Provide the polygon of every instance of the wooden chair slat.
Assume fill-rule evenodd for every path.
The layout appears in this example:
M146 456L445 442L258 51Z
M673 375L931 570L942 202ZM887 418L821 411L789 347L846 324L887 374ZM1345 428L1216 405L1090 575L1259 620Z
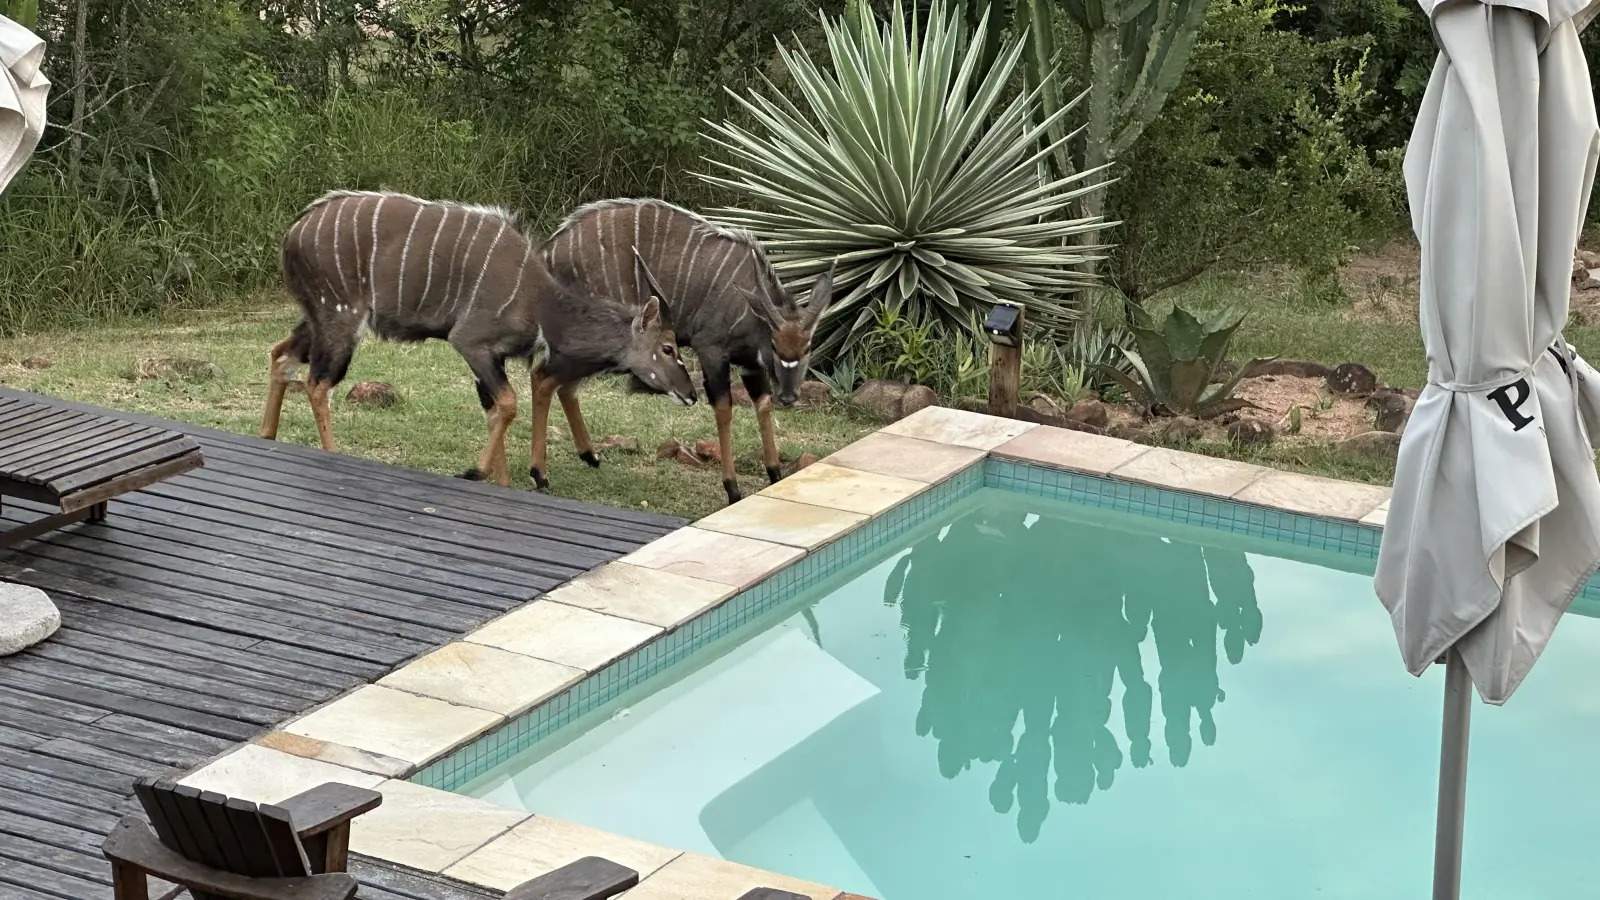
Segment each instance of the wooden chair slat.
M150 798L155 808L145 807L159 836L175 851L190 859L197 859L200 850L194 840L187 823L173 801L172 793L176 785L168 780L154 782L150 790Z
M245 871L248 865L248 857L242 847L226 810L227 796L215 792L203 791L200 796L201 808L207 822L218 844L218 848L226 861L224 868L230 871L239 872Z
M227 866L228 862L221 849L202 804L200 789L178 784L172 794L171 803L183 818L198 850L198 855L190 858L210 867L222 868Z
M108 462L114 463L152 447L171 442L177 444L175 451L182 452L181 440L175 440L178 436L157 432L143 431L138 433L108 435L89 446L43 458L30 464L33 468L33 475L47 484L59 484L65 477Z
M99 481L194 452L182 442L167 441L144 450L64 477L50 482L50 487L62 494L80 490Z
M43 479L47 477L47 469L61 459L78 456L86 452L92 452L101 447L148 435L151 430L133 423L89 423L72 430L44 435L10 445L0 452L0 466L25 475L31 479Z
M58 428L38 429L5 441L0 447L0 467L32 475L33 460L42 458L49 459L50 455L78 451L86 447L93 446L109 436L148 430L136 424L117 421L98 422L90 420L77 420Z
M134 786L135 793L151 824L162 843L176 850L179 846L178 839L155 795L155 787L161 781L153 776L137 779Z
M192 886L215 896L256 900L350 900L355 896L358 886L354 878L342 873L290 879L270 878L253 879L239 874L214 870L184 858L162 844L145 824L131 816L120 820L103 844L103 854L119 866L129 866L149 872L159 878Z
M289 812L280 807L264 804L258 807L258 816L269 847L278 868L284 877L302 877L312 875L313 871L305 855Z
M249 877L275 878L283 875L269 846L255 804L235 798L229 798L225 803L224 808L245 856L245 867L238 873Z

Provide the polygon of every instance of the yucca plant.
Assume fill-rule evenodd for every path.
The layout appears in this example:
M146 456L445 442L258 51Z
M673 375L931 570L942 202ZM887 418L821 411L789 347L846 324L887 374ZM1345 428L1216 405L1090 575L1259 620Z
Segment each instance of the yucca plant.
M1090 282L1079 270L1099 249L1078 237L1102 228L1100 218L1072 218L1072 201L1097 185L1098 170L1050 180L1042 164L1071 134L1054 141L1045 138L1074 107L1071 103L1047 116L1037 116L1038 88L1003 101L1022 52L1021 41L1006 41L987 69L979 71L987 38L987 18L968 36L959 10L934 0L921 28L908 20L898 0L886 24L857 3L846 19L821 18L833 67L826 71L801 48L778 48L806 109L802 109L773 86L736 98L754 122L753 131L731 122L706 123L730 159L712 161L721 173L701 177L748 197L751 207L714 210L712 215L760 236L791 290L802 290L837 260L833 303L812 344L824 357L872 328L878 308L898 310L917 323L937 320L948 331L970 329L1000 299L1022 303L1035 327L1063 336L1076 314L1072 296Z
M1232 338L1244 319L1244 313L1227 311L1199 316L1181 305L1176 305L1159 325L1143 308L1133 308L1129 330L1137 349L1120 348L1132 371L1131 375L1107 364L1096 368L1119 385L1142 407L1153 414L1190 416L1204 420L1255 405L1232 394L1241 379L1254 365L1271 359L1255 359L1240 368L1229 378L1221 380Z

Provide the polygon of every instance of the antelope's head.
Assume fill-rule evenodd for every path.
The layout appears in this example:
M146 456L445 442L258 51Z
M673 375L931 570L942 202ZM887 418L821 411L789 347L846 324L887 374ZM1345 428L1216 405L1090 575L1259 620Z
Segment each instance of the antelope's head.
M689 406L697 402L697 393L688 371L678 354L678 346L668 304L658 283L636 251L636 262L650 287L651 296L632 322L628 345L621 357L622 366L632 374L634 384L652 392L664 393L680 405Z
M752 309L771 330L771 353L763 350L761 362L773 384L775 400L780 406L791 407L798 398L800 387L807 374L813 335L816 326L831 300L835 263L813 286L804 305L799 304L788 291L771 279L760 279L758 291L750 298Z

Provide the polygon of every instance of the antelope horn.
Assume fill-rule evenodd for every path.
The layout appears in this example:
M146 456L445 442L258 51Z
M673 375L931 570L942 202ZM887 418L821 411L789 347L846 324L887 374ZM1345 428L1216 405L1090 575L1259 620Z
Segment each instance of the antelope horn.
M809 332L814 329L832 299L832 285L839 260L835 257L826 273L817 280L812 289L806 305L804 329Z
M670 321L670 311L669 299L666 293L662 288L636 246L631 247L639 270L643 275L653 295L659 299L662 310L669 313L667 317Z

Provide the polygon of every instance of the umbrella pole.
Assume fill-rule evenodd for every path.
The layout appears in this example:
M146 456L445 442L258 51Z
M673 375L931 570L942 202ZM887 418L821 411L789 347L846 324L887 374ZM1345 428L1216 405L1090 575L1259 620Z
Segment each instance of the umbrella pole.
M1447 652L1435 856L1433 900L1458 900L1460 894L1467 766L1471 707L1472 684L1463 659L1458 651L1452 649Z

